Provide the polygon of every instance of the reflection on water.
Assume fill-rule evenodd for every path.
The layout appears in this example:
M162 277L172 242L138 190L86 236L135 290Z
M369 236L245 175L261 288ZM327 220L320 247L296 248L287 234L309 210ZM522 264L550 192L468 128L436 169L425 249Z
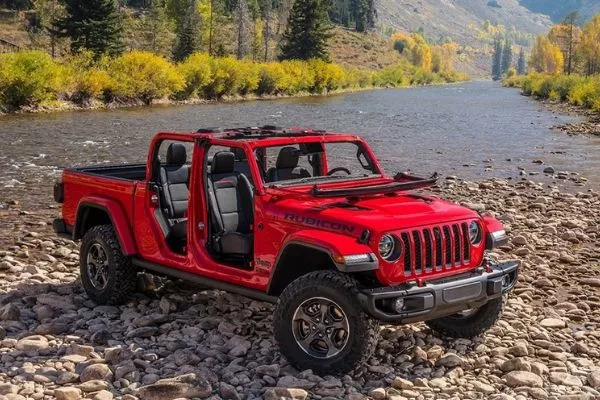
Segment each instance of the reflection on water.
M0 184L23 180L33 170L51 174L54 167L106 162L144 161L151 136L158 131L194 131L201 127L228 127L273 124L281 126L300 126L358 133L368 140L388 172L409 169L415 173L426 175L436 171L444 175L455 175L467 179L481 179L487 177L519 178L519 166L530 172L541 172L546 165L552 165L558 171L576 171L587 177L594 186L600 186L600 179L595 173L600 167L600 138L570 137L562 133L548 130L552 125L567 122L573 118L546 111L537 103L519 95L516 90L501 88L493 82L473 82L451 86L368 91L338 96L271 100L223 104L178 106L160 106L103 111L90 111L11 116L0 118L0 140L3 150L0 154ZM543 160L545 165L534 164L532 160ZM534 179L544 179L542 174Z

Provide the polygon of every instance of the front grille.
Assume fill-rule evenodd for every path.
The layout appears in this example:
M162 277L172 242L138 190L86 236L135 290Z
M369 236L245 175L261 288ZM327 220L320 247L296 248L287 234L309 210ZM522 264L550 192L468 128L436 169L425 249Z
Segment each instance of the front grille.
M467 222L438 226L403 232L399 235L403 245L403 251L404 269L405 275L420 275L426 273L442 271L460 267L468 264L470 260L470 247Z

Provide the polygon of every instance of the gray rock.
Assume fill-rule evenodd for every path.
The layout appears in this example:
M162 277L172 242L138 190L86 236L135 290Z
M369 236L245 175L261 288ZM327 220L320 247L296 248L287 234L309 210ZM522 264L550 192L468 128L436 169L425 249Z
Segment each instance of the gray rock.
M274 387L276 388L271 388L266 391L264 397L265 400L280 400L285 399L300 400L304 400L308 397L308 393L305 390L296 388L290 388Z
M219 385L219 392L220 396L224 399L235 400L240 400L241 398L235 387L229 384L224 382L220 382Z
M29 336L22 339L18 341L16 346L17 350L28 351L38 351L43 349L47 349L49 347L49 343L47 339L43 336L39 335L35 335L33 336Z
M207 397L212 393L212 388L209 382L201 376L192 373L190 374L182 375L175 378L165 379L160 380L153 384L140 387L137 394L144 400L168 400L180 398L190 398L197 397L202 398Z
M0 309L0 320L7 321L16 321L20 320L21 312L18 306L12 303L9 303Z
M550 372L549 378L551 382L560 385L579 387L583 385L579 377L571 375L565 372Z
M99 363L97 364L93 364L88 366L81 372L80 377L81 382L86 382L92 380L99 380L111 382L114 375L108 365Z
M544 173L549 174L553 174L555 173L555 169L551 166L548 166L543 169L543 171Z
M504 375L504 379L507 384L512 387L518 387L522 386L533 387L543 387L543 381L541 377L533 373L525 371L512 371Z
M464 365L464 360L460 357L457 355L453 353L445 353L436 363L437 366L442 366L450 368L462 366Z
M54 390L54 396L56 400L78 400L82 398L81 390L77 388L73 387L66 387L62 388L58 388Z
M277 382L277 387L294 388L298 388L302 389L309 390L315 387L316 383L308 380L294 377L295 376L287 375L289 376L284 376L280 378Z
M540 326L547 328L562 328L566 327L566 323L562 319L556 318L546 318L539 322Z

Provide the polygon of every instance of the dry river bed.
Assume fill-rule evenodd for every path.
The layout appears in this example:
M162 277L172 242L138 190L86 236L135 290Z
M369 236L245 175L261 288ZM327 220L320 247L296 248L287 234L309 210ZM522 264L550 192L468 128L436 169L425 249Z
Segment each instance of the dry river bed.
M514 182L493 179L471 184L448 176L433 192L499 217L510 231L511 243L493 255L500 259L520 258L523 262L521 277L502 318L492 330L476 340L455 340L437 336L422 323L403 327L382 326L377 351L368 364L345 376L318 376L309 371L295 371L280 354L271 332L273 306L235 295L169 281L163 287L152 290L153 279L142 277L145 289L123 307L96 306L84 295L78 280L78 244L54 236L48 223L59 211L50 201L50 178L34 178L23 186L4 189L0 202L0 346L0 399L169 399L173 398L264 399L470 399L510 400L537 399L600 399L600 193L580 186L569 192L554 185L544 185L525 180Z

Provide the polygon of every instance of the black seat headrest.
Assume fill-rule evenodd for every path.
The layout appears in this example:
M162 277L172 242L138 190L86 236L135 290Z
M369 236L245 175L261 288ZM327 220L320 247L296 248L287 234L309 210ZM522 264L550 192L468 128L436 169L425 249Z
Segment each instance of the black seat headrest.
M287 147L283 147L280 151L277 158L276 165L276 169L292 169L298 167L299 155L300 155L299 150L293 147L289 146Z
M184 145L180 143L173 143L169 145L167 151L166 162L170 165L184 165L187 161L187 156L186 149Z
M246 160L246 154L244 150L245 149L240 148L232 147L231 146L230 151L234 154L235 160L240 161Z
M235 156L232 152L228 151L221 151L216 153L213 157L211 165L211 174L234 173Z

